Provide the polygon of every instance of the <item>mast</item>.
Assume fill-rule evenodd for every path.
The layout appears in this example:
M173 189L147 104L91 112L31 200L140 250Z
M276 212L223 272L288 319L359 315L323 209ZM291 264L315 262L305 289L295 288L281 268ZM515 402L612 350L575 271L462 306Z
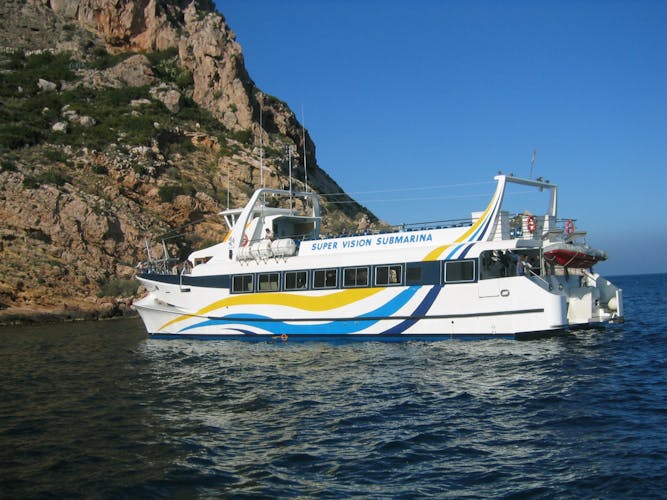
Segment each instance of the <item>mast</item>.
M303 154L305 185L305 192L308 192L308 187L307 166L306 146L305 125L305 115L302 104L302 125L303 147Z
M287 148L288 158L289 180L289 186L290 206L290 210L294 209L293 208L293 198L292 175L292 160L291 162L292 146L288 144Z
M265 188L264 182L263 169L264 171L263 162L263 105L263 99L260 103L260 114L259 118L260 123L259 136L260 158L260 183L262 188Z

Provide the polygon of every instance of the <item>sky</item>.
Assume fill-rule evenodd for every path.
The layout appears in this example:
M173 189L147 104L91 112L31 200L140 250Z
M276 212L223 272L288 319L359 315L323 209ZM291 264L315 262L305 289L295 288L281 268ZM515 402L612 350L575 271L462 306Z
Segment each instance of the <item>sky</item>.
M667 220L667 63L667 1L595 1L299 0L215 0L241 45L249 74L261 90L286 102L303 122L315 144L318 164L347 192L385 222L395 224L459 218L485 208L494 190L494 176L500 171L523 177L544 177L559 186L558 217L576 219L577 229L587 231L588 244L608 251L609 260L596 266L596 271L609 275L667 272ZM537 200L524 189L515 190L506 197L510 209L545 212L547 199Z

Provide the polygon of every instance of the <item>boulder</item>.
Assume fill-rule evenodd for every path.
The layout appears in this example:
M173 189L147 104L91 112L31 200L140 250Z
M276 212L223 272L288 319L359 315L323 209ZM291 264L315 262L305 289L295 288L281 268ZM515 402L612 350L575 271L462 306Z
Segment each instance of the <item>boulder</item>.
M57 122L51 127L54 132L65 133L69 132L68 131L68 124L65 122Z
M52 92L56 90L58 86L54 83L40 78L41 79L38 79L37 85L40 91L45 92Z
M145 98L140 98L142 99L134 99L130 101L130 107L134 108L138 108L144 106L150 105L151 101L150 100Z
M173 113L178 113L182 106L182 96L176 88L168 85L162 84L161 86L150 88L150 94L153 98L162 102L169 111Z
M79 120L80 125L86 128L88 128L92 127L96 125L96 120L90 116L80 116L78 122Z

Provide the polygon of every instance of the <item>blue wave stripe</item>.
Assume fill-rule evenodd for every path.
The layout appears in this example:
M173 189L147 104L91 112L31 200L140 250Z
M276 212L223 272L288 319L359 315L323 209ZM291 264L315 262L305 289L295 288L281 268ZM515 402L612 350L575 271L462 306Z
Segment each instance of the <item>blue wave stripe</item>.
M442 287L435 284L415 310L412 315L420 317L425 315L428 311L437 297ZM406 320L395 326L381 333L383 335L401 334L410 327L414 325L419 320L416 318L412 318Z
M471 243L466 247L460 255L459 258L465 258L465 257L470 250L475 244L476 243Z
M457 245L453 247L451 251L447 254L444 260L448 260L452 258L452 256L464 245L462 244L457 244Z
M331 321L316 325L293 324L289 322L274 320L267 316L252 314L233 314L219 318L209 319L181 329L179 333L199 328L210 326L241 325L259 327L266 332L276 335L287 334L348 334L363 330L377 323L377 317L389 317L393 315L411 299L421 287L417 286L411 286L383 305L352 320L338 321ZM238 328L231 328L238 331L245 331ZM314 317L313 322L318 320Z
M474 232L469 239L469 241L475 240L478 241L482 240L489 226L494 219L495 221L495 215L499 206L501 199L499 198L496 202L492 210L489 214L486 221ZM479 238L478 236L481 232L481 236Z

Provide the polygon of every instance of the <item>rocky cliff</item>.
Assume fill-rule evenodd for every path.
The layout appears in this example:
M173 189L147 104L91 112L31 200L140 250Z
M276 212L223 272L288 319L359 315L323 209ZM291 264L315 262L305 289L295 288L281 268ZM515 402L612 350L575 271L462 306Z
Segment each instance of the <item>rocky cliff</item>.
M286 104L257 88L245 69L242 50L221 14L215 12L212 1L118 0L4 0L0 5L0 97L0 312L6 320L21 314L55 311L65 316L106 316L128 312L133 295L140 293L133 279L135 265L146 258L147 251L160 256L165 248L172 256L183 257L196 246L217 241L224 229L216 214L231 200L233 207L243 204L263 177L268 188L288 185L286 148L291 147L295 178L303 180L306 163L310 188L321 193L341 193L341 189L317 164L314 145ZM334 230L375 217L345 195L323 197L325 227ZM266 169L261 177L259 170L260 143Z

